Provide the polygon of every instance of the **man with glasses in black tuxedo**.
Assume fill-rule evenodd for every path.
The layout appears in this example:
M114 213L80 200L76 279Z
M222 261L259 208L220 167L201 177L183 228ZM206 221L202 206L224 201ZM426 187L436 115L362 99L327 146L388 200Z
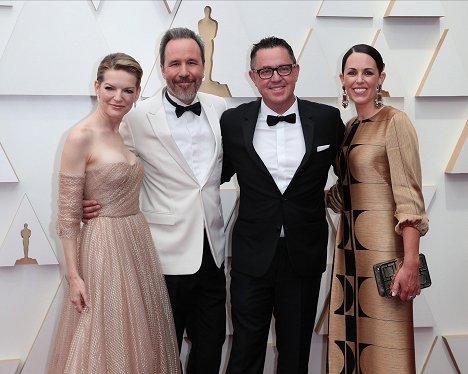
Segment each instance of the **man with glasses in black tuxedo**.
M251 61L249 75L261 95L261 99L226 111L220 119L224 154L222 181L228 181L236 172L240 190L240 206L232 237L231 309L234 331L233 342L227 373L263 373L271 315L275 316L276 345L278 352L277 374L307 373L311 341L322 274L326 267L328 228L325 216L324 191L329 169L334 161L343 137L344 125L336 108L295 98L294 90L300 71L290 45L283 39L268 37L253 46L250 57Z

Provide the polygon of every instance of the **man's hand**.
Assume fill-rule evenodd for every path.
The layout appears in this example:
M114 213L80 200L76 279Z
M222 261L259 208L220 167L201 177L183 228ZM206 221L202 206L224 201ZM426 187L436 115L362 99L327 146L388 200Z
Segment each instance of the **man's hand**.
M96 200L83 200L82 204L83 208L83 211L82 222L86 224L89 220L98 216L99 215L99 211L101 207Z

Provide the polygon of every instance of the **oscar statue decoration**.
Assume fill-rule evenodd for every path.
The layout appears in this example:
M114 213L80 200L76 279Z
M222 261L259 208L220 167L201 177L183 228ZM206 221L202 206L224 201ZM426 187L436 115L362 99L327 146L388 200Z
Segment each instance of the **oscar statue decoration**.
M23 244L23 249L24 257L17 260L16 259L15 265L23 265L38 264L36 259L32 258L29 257L29 240L31 236L31 231L28 227L28 223L24 223L24 227L21 231L21 235Z
M232 97L232 96L227 85L212 80L213 55L214 51L214 40L216 36L218 27L218 22L211 17L211 7L207 6L204 8L205 17L198 22L199 33L205 44L205 77L200 88L201 92L209 93L223 97Z

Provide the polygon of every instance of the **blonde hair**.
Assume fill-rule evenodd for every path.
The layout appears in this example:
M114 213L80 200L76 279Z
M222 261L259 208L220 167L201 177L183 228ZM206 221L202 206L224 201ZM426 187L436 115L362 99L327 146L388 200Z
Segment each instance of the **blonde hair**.
M134 76L137 80L136 85L139 89L142 77L143 71L139 63L132 57L124 53L113 53L108 55L103 59L99 65L97 72L97 77L96 79L101 84L104 78L104 73L108 70L123 70Z

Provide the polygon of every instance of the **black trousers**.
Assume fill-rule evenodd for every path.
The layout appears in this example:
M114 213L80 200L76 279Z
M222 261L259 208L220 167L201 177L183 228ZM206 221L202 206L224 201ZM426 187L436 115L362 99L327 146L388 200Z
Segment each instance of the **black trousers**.
M192 374L218 374L221 361L222 348L226 335L226 312L225 308L226 298L226 280L223 265L219 270L214 261L205 232L202 264L200 268L195 274L183 275L165 275L166 282L173 314L179 349L181 349L184 330L191 344L186 372Z
M309 359L311 339L314 325L321 280L321 276L311 277L301 277L294 270L289 259L285 241L281 238L273 261L268 271L263 277L257 278L235 271L231 271L231 307L232 321L234 330L232 347L227 370L227 374L262 374L264 366L268 336L272 315L275 317L276 346L278 351L277 374L286 374L307 373Z

